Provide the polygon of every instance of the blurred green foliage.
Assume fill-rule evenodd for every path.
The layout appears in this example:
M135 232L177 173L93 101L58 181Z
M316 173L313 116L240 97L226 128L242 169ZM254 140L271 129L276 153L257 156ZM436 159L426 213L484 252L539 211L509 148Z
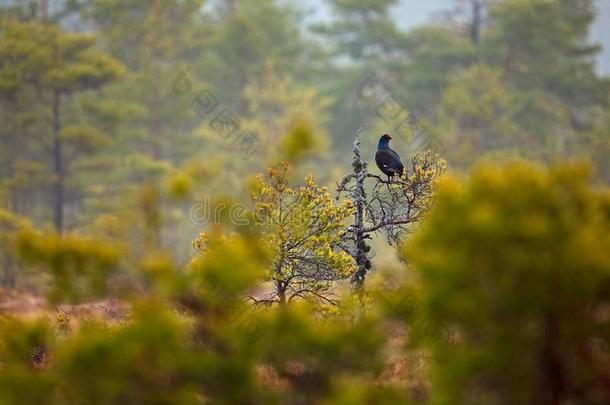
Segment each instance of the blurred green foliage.
M119 295L125 314L108 318L69 317L61 313L33 320L4 318L0 336L0 398L6 403L108 404L123 403L361 403L551 403L564 400L604 403L609 395L604 377L607 368L609 272L610 191L592 186L586 164L559 164L546 168L518 162L503 167L479 166L464 183L452 178L442 180L431 212L401 253L415 272L410 278L397 269L377 274L377 282L370 283L365 304L346 295L334 311L323 311L304 300L281 306L253 305L249 297L260 288L281 252L270 248L250 226L228 235L222 225L199 237L194 244L202 254L179 270L168 257L152 250L136 266L137 288ZM50 284L49 299L84 300L95 298L125 251L104 241L69 235L39 234L22 230L16 246L26 263L47 268ZM300 191L287 188L297 195L316 189L311 183ZM283 234L278 229L264 238Z
M121 250L116 246L100 240L96 240L75 235L68 235L60 236L54 233L38 234L31 231L25 231L17 236L16 245L16 253L25 263L31 266L40 266L51 273L55 283L49 294L49 299L54 302L66 301L71 302L102 296L106 293L108 275L118 266Z
M610 399L606 379L609 341L608 302L610 287L610 192L591 187L588 167L581 165L556 165L546 169L523 163L501 167L479 166L465 185L449 180L439 190L435 209L405 252L417 270L423 286L421 299L430 316L452 333L451 339L422 339L422 343L431 348L435 366L433 403L555 403L569 401L580 403L603 403Z

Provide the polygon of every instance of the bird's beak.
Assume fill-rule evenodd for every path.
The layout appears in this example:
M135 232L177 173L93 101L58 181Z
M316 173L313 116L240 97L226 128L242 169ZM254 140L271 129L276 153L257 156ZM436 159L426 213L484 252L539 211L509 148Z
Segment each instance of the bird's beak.
M392 139L391 135L388 134L389 139L391 140Z

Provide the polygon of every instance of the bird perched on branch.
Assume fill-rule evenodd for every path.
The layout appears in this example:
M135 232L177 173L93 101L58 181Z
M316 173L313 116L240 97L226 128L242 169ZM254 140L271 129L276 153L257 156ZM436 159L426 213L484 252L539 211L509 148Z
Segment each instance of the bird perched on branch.
M404 166L398 154L389 147L389 141L393 138L388 134L384 134L379 140L379 141L375 155L375 161L380 170L387 175L389 180L395 175L401 176L404 170Z

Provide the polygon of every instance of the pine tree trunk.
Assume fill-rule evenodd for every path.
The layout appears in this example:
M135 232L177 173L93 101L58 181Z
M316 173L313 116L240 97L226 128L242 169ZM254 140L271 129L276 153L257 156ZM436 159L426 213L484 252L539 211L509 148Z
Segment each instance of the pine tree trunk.
M541 393L541 398L539 398L538 403L542 404L557 405L562 403L562 398L564 394L566 385L561 358L560 339L560 326L556 316L553 314L546 314L544 321L544 343L542 357L543 377Z
M64 173L62 149L62 143L60 137L61 124L60 117L60 106L61 101L59 92L55 92L53 95L52 106L52 125L53 147L53 155L55 182L54 187L54 201L53 205L54 211L54 225L57 232L62 234L64 227Z
M474 45L477 45L479 42L481 23L481 5L480 0L472 0L472 20L470 30L471 39Z
M278 281L278 296L279 300L278 301L280 306L282 307L286 305L286 295L285 288L282 287L282 283Z
M280 306L284 306L286 303L286 293L287 283L283 282L280 278L282 269L284 262L284 256L281 254L275 266L274 274L277 278L275 284L276 282L276 289L278 300Z
M361 158L359 147L360 143L359 139L359 135L362 130L362 125L354 135L354 156L352 164L353 168L353 174L356 180L356 185L351 196L356 209L354 221L352 227L353 231L354 251L354 259L357 265L357 271L352 275L351 282L353 287L358 293L362 293L364 285L365 278L371 266L370 260L368 257L369 247L365 240L364 225L364 219L366 199L366 194L364 184L368 172L366 163Z
M40 18L44 21L48 21L49 19L49 0L41 0L40 3Z
M151 11L151 18L152 22L149 26L147 35L148 47L148 60L151 78L148 89L149 97L149 130L152 141L152 155L155 159L159 160L164 157L164 145L163 122L161 103L162 99L160 87L163 80L161 61L161 53L158 35L159 25L161 22L161 5L160 0L156 0L153 5Z

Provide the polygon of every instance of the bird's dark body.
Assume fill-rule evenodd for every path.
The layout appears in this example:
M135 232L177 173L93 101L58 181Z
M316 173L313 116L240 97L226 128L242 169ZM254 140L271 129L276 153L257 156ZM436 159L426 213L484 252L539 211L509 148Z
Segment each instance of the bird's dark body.
M401 176L404 170L404 166L398 154L389 147L389 141L391 137L385 133L380 139L377 150L375 154L375 161L380 170L389 177L397 176Z

